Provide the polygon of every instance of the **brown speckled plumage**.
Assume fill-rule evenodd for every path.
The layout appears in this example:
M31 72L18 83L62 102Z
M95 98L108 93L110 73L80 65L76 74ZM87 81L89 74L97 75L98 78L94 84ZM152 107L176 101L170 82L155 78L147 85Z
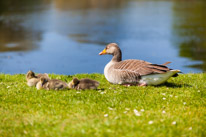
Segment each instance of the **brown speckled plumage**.
M114 69L119 70L117 69L121 70L129 72L129 73L132 72L138 73L140 76L145 75L160 73L165 73L165 72L170 70L169 68L163 65L152 64L148 62L140 60L136 60L130 59L129 60L125 60L117 63L115 64L114 65Z

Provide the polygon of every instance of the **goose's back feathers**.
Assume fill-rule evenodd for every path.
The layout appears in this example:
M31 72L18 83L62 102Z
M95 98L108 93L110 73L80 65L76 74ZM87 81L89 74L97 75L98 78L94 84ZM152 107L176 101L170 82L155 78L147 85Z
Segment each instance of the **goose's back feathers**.
M88 78L80 79L80 80L76 78L74 78L68 85L69 88L72 88L78 90L93 89L97 89L98 85L99 87L99 82Z
M129 73L126 75L134 74L142 76L145 75L155 74L159 74L164 73L170 70L169 68L164 65L162 65L152 64L152 63L141 60L137 60L131 59L130 60L126 60L119 62L115 63L113 67L116 70L126 73Z
M78 84L75 88L78 90L91 89L97 89L98 85L99 87L99 82L91 79L85 78L83 79L81 79Z
M68 88L67 83L57 79L51 79L53 80L49 80L46 86L47 91L48 90L52 89L55 90L59 90Z
M46 73L43 74L39 73L39 75L38 73L36 77L39 78L43 77L48 79L49 80L50 79L48 74Z

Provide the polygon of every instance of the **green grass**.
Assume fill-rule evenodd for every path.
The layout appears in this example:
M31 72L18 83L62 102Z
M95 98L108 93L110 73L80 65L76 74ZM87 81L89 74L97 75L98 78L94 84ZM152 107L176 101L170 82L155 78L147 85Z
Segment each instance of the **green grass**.
M56 137L57 136L78 137L85 136L89 137L98 136L121 137L119 136L130 137L159 136L165 137L178 136L176 137L187 136L193 137L198 136L206 136L206 74L202 73L203 74L183 74L178 77L169 79L167 83L159 86L137 87L126 87L119 85L113 85L107 82L103 74L81 74L75 75L75 77L82 78L88 77L99 81L100 85L98 90L92 90L78 91L74 90L54 91L38 90L34 87L28 87L26 84L25 75L21 74L14 75L0 74L0 136L4 137L11 136L17 137L28 136L39 136L43 137L50 136ZM69 82L73 76L60 75L50 74L51 77L63 80ZM140 114L140 116L135 115L134 110L137 110ZM150 120L154 123L149 124ZM140 110L144 108L144 112Z

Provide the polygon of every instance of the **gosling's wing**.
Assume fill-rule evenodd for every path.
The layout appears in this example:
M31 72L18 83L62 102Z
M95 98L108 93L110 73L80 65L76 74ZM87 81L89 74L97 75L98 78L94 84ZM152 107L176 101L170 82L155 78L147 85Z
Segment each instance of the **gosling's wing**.
M48 80L50 80L50 78L48 74L47 73L41 74L42 73L38 74L37 73L37 78L39 78L43 77L47 79Z
M54 79L52 80L50 80L49 83L49 88L52 89L56 89L57 90L66 88L69 86L64 82L60 80Z

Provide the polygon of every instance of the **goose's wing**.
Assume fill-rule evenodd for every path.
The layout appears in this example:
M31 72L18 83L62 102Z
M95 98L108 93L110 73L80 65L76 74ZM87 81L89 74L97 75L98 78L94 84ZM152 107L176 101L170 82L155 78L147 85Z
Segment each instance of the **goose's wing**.
M166 62L163 64L162 65L166 66L172 62L169 61L167 62Z
M135 74L136 75L141 75L139 76L154 74L159 74L164 73L170 70L169 68L164 65L152 64L152 63L141 60L125 60L120 62L119 62L115 64L114 65L114 69L118 71L120 72L118 73L123 73L123 75L127 75L129 77Z

